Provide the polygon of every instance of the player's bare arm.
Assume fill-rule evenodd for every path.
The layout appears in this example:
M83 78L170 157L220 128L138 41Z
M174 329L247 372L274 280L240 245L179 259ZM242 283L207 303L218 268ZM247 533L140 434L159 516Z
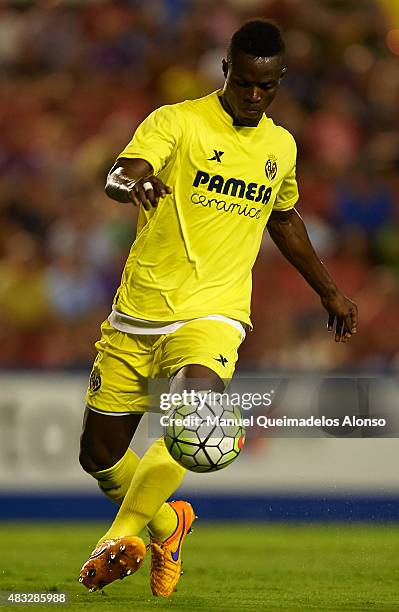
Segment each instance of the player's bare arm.
M346 342L357 330L358 313L356 304L341 292L325 267L318 257L309 239L304 222L296 210L292 209L288 211L273 211L268 221L267 227L270 235L275 244L286 258L301 274L320 297L322 304L329 314L327 327L329 331L333 330L335 324L335 342Z
M131 159L123 158L117 161L111 169L108 175L105 190L106 193L110 198L122 203L127 203L131 202L136 206L142 205L147 211L152 207L156 207L159 197L164 197L171 192L171 188L167 186L158 178L153 175L153 168L146 160L138 158Z

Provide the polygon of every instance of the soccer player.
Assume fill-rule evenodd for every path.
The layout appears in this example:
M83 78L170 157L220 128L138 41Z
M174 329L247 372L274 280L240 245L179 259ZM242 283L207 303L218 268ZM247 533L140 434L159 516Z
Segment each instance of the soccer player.
M295 207L299 196L295 177L296 146L292 135L265 115L285 72L284 45L279 29L271 22L257 19L242 26L231 39L227 55L222 64L225 81L223 89L196 100L160 107L144 120L125 149L119 155L107 178L106 194L118 202L135 204L139 209L137 236L130 252L109 318L104 322L89 385L80 454L81 466L97 480L102 491L120 507L114 521L82 568L79 580L92 591L138 570L147 550L139 534L147 526L150 535L151 565L151 587L154 595L169 596L175 589L181 573L181 548L196 516L187 501L167 501L180 484L186 471L170 457L162 438L152 444L141 459L129 447L141 417L148 407L147 379L161 377L171 380L171 391L187 389L222 391L234 371L239 346L250 326L251 271L257 256L265 227L277 246L317 293L328 314L328 327L337 342L345 342L357 331L357 306L342 294L312 248L303 222Z

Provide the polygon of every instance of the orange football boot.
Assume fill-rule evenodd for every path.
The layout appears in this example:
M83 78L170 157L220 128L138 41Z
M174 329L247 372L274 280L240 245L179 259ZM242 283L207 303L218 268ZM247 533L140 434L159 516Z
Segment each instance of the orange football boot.
M136 536L126 536L102 542L94 549L89 558L83 566L80 572L79 581L92 592L100 589L118 579L122 579L132 574L138 570L142 564L144 560L146 552L146 547L142 539Z
M173 501L168 503L177 514L178 522L177 526L173 534L162 543L157 542L154 538L150 537L151 559L151 589L154 596L169 597L176 589L176 587L182 573L181 549L186 535L192 531L192 525L196 518L191 504L185 501Z

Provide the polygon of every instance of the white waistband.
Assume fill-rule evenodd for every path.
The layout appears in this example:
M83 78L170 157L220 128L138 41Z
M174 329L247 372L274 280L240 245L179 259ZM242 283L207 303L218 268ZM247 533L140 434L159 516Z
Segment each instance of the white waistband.
M216 314L193 319L164 323L144 320L135 318L117 311L113 305L113 310L107 319L114 328L125 333L143 335L161 335L173 333L186 324L192 321L203 320L214 320L224 322L236 328L242 334L242 340L244 340L246 333L244 328L241 322L235 320L225 316Z

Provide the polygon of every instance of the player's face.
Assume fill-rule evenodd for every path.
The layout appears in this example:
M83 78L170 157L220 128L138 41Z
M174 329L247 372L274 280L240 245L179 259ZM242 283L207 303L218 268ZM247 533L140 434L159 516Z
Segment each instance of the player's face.
M280 81L286 69L281 55L263 58L257 58L238 51L230 63L223 59L223 71L226 79L223 91L222 102L225 109L233 118L236 125L251 126L257 126L264 112L274 99Z

